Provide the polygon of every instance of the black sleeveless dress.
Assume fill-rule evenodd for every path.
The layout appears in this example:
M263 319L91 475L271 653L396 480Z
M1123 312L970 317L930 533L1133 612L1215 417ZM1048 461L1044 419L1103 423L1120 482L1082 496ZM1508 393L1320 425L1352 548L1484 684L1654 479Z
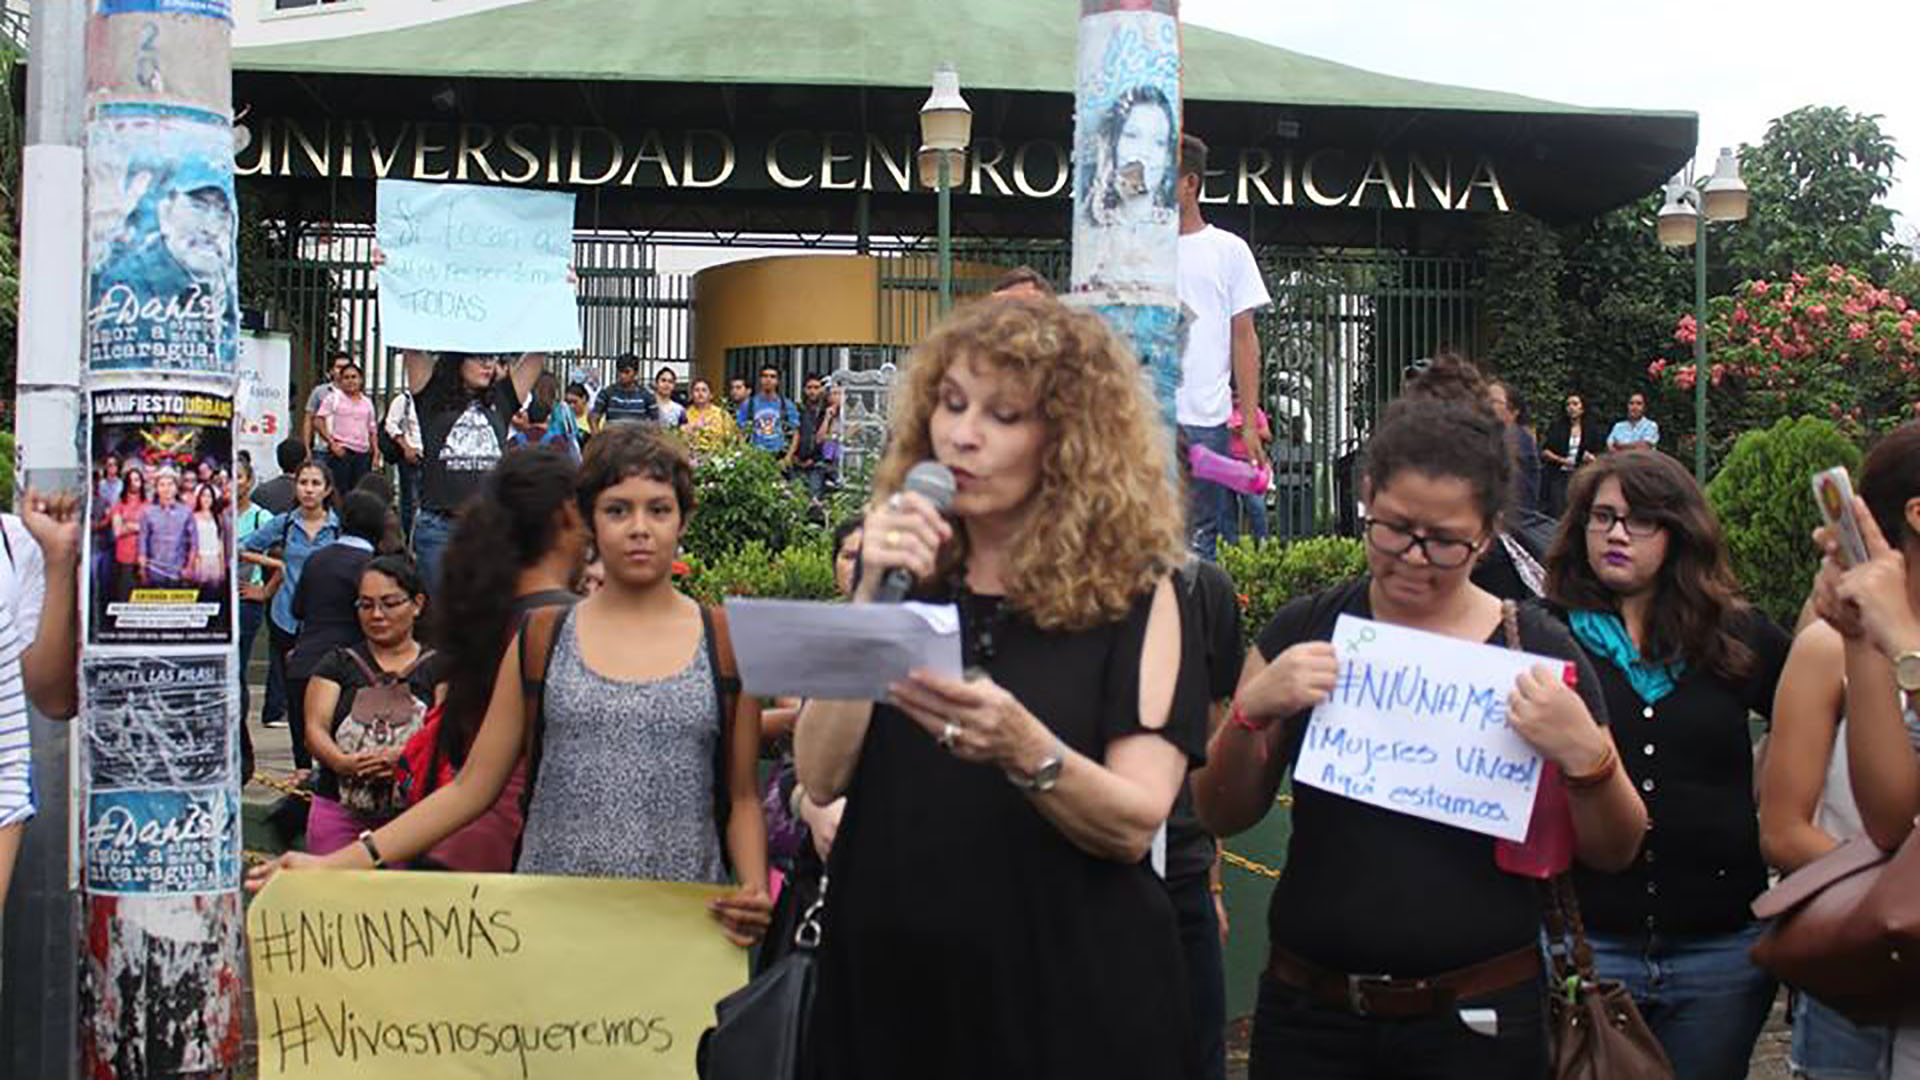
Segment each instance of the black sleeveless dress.
M907 715L883 704L875 708L830 864L828 910L810 1054L818 1080L1027 1080L1176 1080L1191 1074L1184 1059L1187 988L1172 908L1151 866L1100 859L1073 845L998 769L957 761ZM991 598L963 596L960 602L970 657L1073 749L1099 762L1109 742L1139 732L1139 660L1152 598L1150 593L1120 622L1077 633L1044 633ZM1196 665L1184 662L1166 737L1197 763L1204 749L1204 688Z

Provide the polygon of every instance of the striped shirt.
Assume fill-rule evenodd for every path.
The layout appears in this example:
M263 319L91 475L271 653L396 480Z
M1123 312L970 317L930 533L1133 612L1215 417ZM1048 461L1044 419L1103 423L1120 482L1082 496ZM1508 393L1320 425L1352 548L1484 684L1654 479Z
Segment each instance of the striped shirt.
M0 514L0 528L4 528L10 554L0 550L0 828L23 823L33 815L34 808L27 706L20 664L21 655L37 633L45 586L44 564L40 549L19 518L11 514Z

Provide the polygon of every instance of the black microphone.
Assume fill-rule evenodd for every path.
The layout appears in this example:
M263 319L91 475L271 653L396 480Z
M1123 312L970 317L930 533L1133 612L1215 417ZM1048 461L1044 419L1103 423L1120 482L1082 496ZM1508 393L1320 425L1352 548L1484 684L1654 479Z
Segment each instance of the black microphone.
M904 492L920 495L932 503L936 510L945 513L954 496L956 485L952 470L938 462L929 460L918 463L909 471L904 481ZM914 584L913 574L903 567L893 567L886 572L873 599L877 603L901 603Z

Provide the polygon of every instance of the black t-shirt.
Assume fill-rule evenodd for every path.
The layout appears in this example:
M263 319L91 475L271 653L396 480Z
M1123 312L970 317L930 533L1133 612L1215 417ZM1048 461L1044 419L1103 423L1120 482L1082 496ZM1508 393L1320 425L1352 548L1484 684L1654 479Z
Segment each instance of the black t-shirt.
M1534 943L1541 927L1538 881L1502 872L1495 863L1495 838L1376 807L1303 784L1293 786L1293 821L1285 870L1274 889L1269 915L1269 940L1293 953L1337 972L1417 977L1458 969ZM1288 603L1258 637L1258 649L1269 662L1295 643L1329 640L1339 614L1370 617L1368 579L1364 578ZM1579 668L1579 692L1596 720L1605 725L1606 712L1595 671L1566 628L1537 603L1519 606L1520 643L1528 652L1576 661ZM1303 742L1309 711L1289 717L1283 760L1289 770ZM1486 643L1505 647L1505 631L1497 629Z
M259 484L254 488L250 496L252 503L275 515L289 512L293 509L297 501L292 477L282 474Z
M323 658L336 648L361 642L363 635L354 606L358 598L361 576L374 553L358 544L335 541L315 552L306 563L292 601L292 612L301 627L286 662L286 677L297 680L309 678Z
M340 725L350 714L357 691L370 685L364 673L348 654L352 650L375 671L381 670L366 644L335 648L321 659L312 672L312 678L329 680L340 686L341 692L329 725L330 732L337 732ZM446 679L446 665L442 653L431 652L418 662L406 681L414 699L429 707L433 704L437 686ZM333 799L339 799L338 778L316 761L314 772L314 794Z
M1174 580L1180 600L1185 653L1183 664L1199 666L1205 673L1207 707L1233 697L1244 662L1243 628L1236 590L1229 576L1214 563L1194 559L1176 573ZM1190 780L1182 785L1168 821L1166 877L1170 883L1209 873L1215 854L1215 839L1197 821ZM1206 720L1204 714L1200 725L1205 731Z
M425 389L416 398L424 448L421 501L422 507L450 515L474 492L498 463L507 444L507 434L511 418L520 408L510 378L501 377L479 395L467 394L457 382L457 370L437 371Z

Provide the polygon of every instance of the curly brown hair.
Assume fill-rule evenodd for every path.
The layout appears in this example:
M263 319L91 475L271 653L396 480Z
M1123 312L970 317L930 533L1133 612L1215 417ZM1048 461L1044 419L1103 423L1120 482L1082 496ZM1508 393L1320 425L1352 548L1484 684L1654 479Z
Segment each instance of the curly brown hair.
M1546 595L1554 603L1570 609L1618 612L1619 597L1596 576L1589 557L1587 520L1598 491L1607 479L1617 479L1632 514L1658 521L1666 530L1669 548L1654 583L1656 601L1650 606L1642 655L1652 663L1681 662L1735 681L1751 674L1757 659L1736 633L1750 609L1731 568L1722 531L1693 475L1673 458L1652 449L1609 453L1575 473L1568 506L1547 561Z
M943 322L916 348L894 392L890 446L874 474L873 489L879 498L900 489L911 466L934 456L929 427L943 378L951 364L964 360L1010 375L1032 399L1046 430L1034 511L1013 543L1006 575L1007 602L1045 630L1081 630L1123 618L1136 600L1185 557L1183 500L1178 495L1170 460L1171 441L1148 395L1139 361L1099 316L1049 299L1020 297L968 304ZM941 563L949 572L964 563L964 530L958 530Z

